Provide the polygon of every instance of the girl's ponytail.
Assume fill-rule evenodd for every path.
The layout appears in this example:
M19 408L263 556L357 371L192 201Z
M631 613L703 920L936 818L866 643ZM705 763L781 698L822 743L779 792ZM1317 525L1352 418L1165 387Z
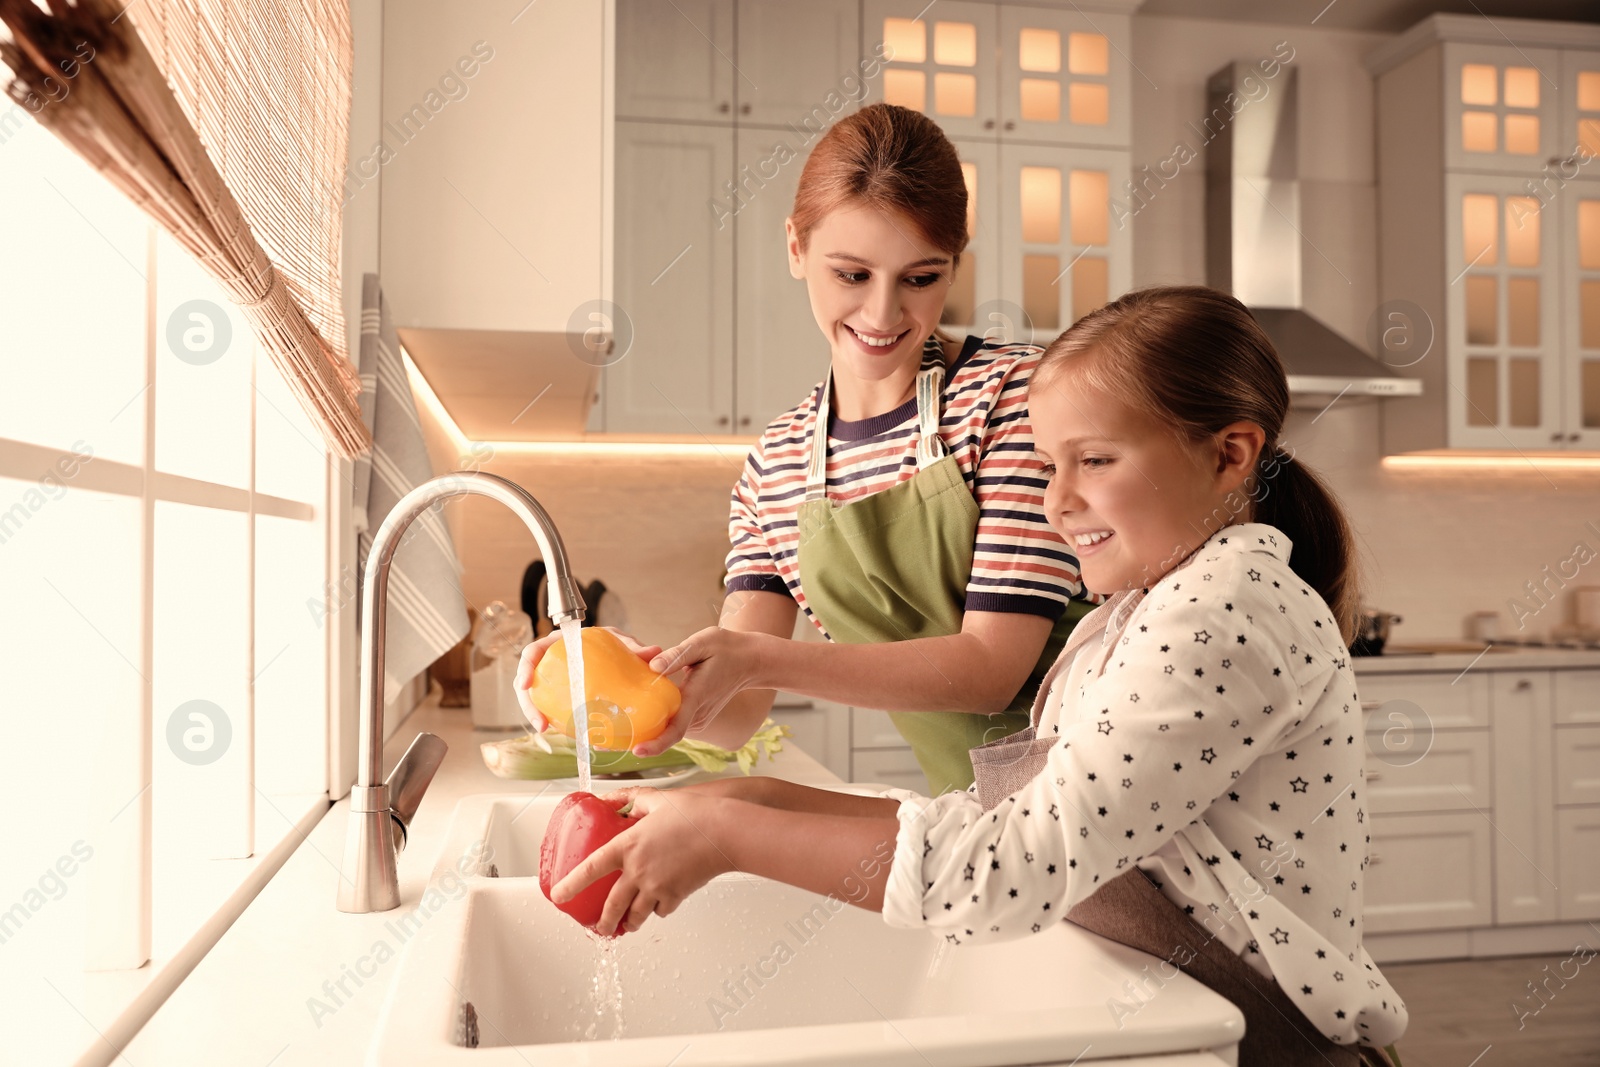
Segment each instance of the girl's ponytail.
M1351 531L1343 509L1322 478L1287 451L1277 452L1270 446L1263 449L1263 461L1258 464L1262 488L1256 496L1253 520L1271 525L1282 531L1293 544L1290 563L1295 573L1322 596L1329 607L1347 645L1353 640L1358 628L1360 604Z
M1267 434L1249 490L1254 520L1276 526L1292 541L1291 568L1326 601L1347 645L1357 633L1360 600L1353 535L1343 509L1324 481L1278 443L1289 405L1287 378L1275 349L1247 308L1231 295L1202 286L1170 286L1133 290L1083 317L1049 346L1034 374L1035 383L1069 365L1078 380L1170 426L1188 441L1202 441L1233 422L1252 421Z

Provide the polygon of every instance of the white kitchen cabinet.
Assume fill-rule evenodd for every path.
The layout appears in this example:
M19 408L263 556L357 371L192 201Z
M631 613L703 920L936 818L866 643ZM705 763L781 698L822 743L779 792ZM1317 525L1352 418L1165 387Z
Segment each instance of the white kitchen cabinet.
M862 95L859 0L807 0L802 5L789 0L739 0L735 7L737 46L736 92L738 123L788 128L810 122L819 127L846 108L853 110Z
M1062 10L1034 6L944 0L935 9L916 0L867 0L862 9L866 51L885 57L885 72L872 97L928 114L952 137L1123 147L1131 144L1129 77L1130 23L1124 8L1103 11L1103 4Z
M892 787L904 788L926 795L930 786L927 780L909 746L904 748L852 749L850 781L865 783L879 783Z
M1562 156L1570 153L1575 145L1594 157L1600 157L1600 49L1563 49L1559 84L1560 100L1559 116L1560 128L1557 140Z
M1556 803L1564 806L1571 805L1600 804L1600 725L1563 725L1557 727L1554 741L1555 761Z
M1538 449L1564 446L1567 432L1562 401L1565 352L1561 337L1560 204L1544 205L1525 188L1525 179L1504 175L1453 173L1446 176L1446 267L1457 272L1447 291L1445 337L1448 379L1460 385L1447 395L1453 447Z
M1491 804L1493 773L1489 730L1434 731L1425 755L1396 755L1386 742L1385 731L1375 724L1367 733L1368 755L1366 777L1369 809L1376 813L1460 810L1470 805L1486 811Z
M734 385L736 432L756 435L777 415L800 402L827 375L830 349L813 316L805 281L790 275L784 222L791 212L800 172L810 151L792 133L740 127L736 136L738 170L756 176L742 189L736 213L718 233L720 240L733 242L737 266L734 287L735 350Z
M844 780L850 781L850 709L841 705L783 694L783 699L793 702L774 705L769 716L774 722L787 726L792 733L788 742L796 745Z
M999 5L998 51L1000 136L1005 140L1128 147L1131 143L1130 76L1131 30L1128 16L1102 12L1090 14L1082 8L1054 9L1015 5Z
M1364 893L1364 928L1368 934L1487 925L1493 920L1491 830L1488 820L1473 811L1444 813L1371 815L1371 840Z
M1015 338L1045 345L1085 314L1128 289L1131 283L1131 230L1113 219L1112 196L1128 182L1128 159L1125 151L1022 144L1002 144L999 149L1000 215L1000 291L1022 307L1032 327L1032 336Z
M733 171L733 130L719 127L619 120L616 124L616 303L632 322L632 345L604 374L605 429L658 433L710 435L730 433L733 396L733 311L734 245L707 207L709 192L718 188Z
M1558 87L1546 80L1561 70L1562 54L1557 48L1523 48L1503 41L1448 41L1443 44L1445 161L1447 169L1493 172L1520 176L1539 169L1546 160L1570 150L1572 146L1561 127Z
M1380 296L1432 339L1423 356L1398 370L1423 381L1423 395L1390 399L1381 410L1384 454L1447 449L1517 450L1591 450L1600 448L1600 172L1595 158L1577 152L1600 153L1600 28L1591 25L1518 19L1493 25L1465 16L1434 15L1376 50L1366 60L1376 84Z
M1583 921L1600 919L1600 806L1558 809L1556 822L1557 838L1560 858L1556 877L1559 883L1559 918L1564 921Z
M1559 281L1564 359L1561 420L1569 447L1600 450L1600 169L1600 112L1592 116L1571 120L1586 130L1586 150L1595 154L1586 167L1595 174L1569 183L1563 193L1563 208L1556 216L1562 242ZM1600 70L1582 72L1593 76L1595 97L1600 97ZM1590 61L1600 67L1600 55ZM1589 103L1600 107L1600 98Z
M611 71L606 55L605 5L571 0L530 5L514 27L478 24L457 6L418 0L396 0L383 6L381 103L382 141L362 148L375 173L381 160L380 270L385 299L399 328L565 332L575 311L603 294L607 214L604 105ZM440 94L442 77L459 83L460 92L447 99ZM370 186L352 195L376 197L379 189Z
M734 0L616 0L616 114L619 119L656 119L731 124L738 74L733 58L735 50Z
M863 5L864 53L884 58L884 71L865 103L884 101L929 115L952 137L995 137L998 123L998 73L996 59L997 6L992 3L944 0L934 8L916 0L867 0Z
M1495 923L1500 924L1554 921L1558 916L1558 892L1556 826L1552 817L1556 801L1551 772L1552 741L1556 740L1554 729L1552 671L1495 671L1492 676L1493 732L1495 737L1493 801L1474 804L1483 812L1492 810L1495 839Z

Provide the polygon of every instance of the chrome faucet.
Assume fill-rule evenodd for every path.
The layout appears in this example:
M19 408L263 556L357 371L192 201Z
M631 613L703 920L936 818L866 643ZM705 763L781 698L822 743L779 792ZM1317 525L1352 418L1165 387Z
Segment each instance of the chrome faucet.
M375 534L368 555L362 593L360 749L356 784L351 789L350 820L337 903L340 911L358 913L392 910L400 904L396 858L404 846L409 824L446 751L446 743L433 733L419 733L386 781L382 776L384 696L385 625L389 568L407 527L434 503L453 496L479 494L500 501L522 519L535 538L549 574L549 612L553 624L585 617L586 606L572 578L562 542L549 514L528 492L505 478L483 472L460 471L435 478L416 487L396 503Z

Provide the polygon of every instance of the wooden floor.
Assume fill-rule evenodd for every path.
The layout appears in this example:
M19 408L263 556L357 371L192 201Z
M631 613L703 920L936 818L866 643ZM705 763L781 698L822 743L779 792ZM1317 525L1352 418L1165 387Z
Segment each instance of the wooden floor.
M1381 969L1407 1004L1410 1019L1407 1033L1397 1045L1404 1067L1600 1067L1600 954L1580 964L1581 955L1382 965ZM1543 1005L1528 988L1529 981L1540 989Z

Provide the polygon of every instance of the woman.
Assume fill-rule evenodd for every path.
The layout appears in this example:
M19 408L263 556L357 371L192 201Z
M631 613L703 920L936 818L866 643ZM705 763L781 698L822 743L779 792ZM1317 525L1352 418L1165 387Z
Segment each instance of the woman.
M947 338L937 330L967 236L965 184L955 149L933 121L906 108L876 103L840 120L819 140L803 170L786 230L791 274L806 281L814 316L831 349L831 374L807 397L767 426L733 493L727 591L719 622L666 651L634 646L662 674L686 669L682 710L664 735L633 750L655 755L688 734L727 747L741 746L767 717L776 689L889 712L937 794L973 783L969 749L1023 729L1034 690L1073 626L1089 609L1073 553L1047 523L1024 398L1039 347ZM824 644L790 640L800 609L831 642ZM517 684L525 686L548 638L526 650Z

